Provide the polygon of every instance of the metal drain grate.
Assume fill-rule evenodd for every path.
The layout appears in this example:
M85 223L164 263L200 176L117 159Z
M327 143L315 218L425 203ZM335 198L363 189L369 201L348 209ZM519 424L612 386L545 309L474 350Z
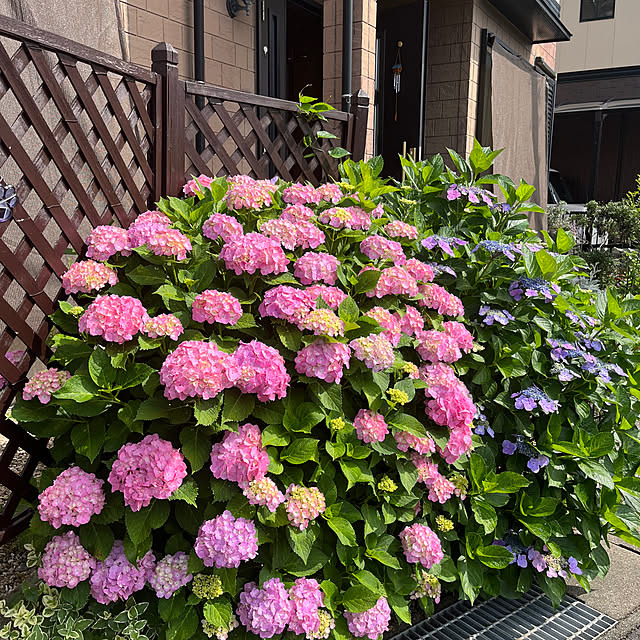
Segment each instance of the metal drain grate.
M617 621L599 612L567 594L557 610L553 608L551 602L538 586L534 586L529 592L516 601L498 597L472 606L467 602L459 602L428 619L395 636L394 640L593 640L616 625Z

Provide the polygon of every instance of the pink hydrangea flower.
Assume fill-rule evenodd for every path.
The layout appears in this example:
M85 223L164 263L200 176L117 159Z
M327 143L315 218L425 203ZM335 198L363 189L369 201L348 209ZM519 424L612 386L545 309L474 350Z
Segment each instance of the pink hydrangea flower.
M320 195L322 201L337 204L345 197L337 184L329 183L324 184L316 188L316 192Z
M282 212L281 219L293 222L310 221L315 217L313 210L301 204L287 206Z
M395 220L388 223L384 228L385 232L391 237L399 237L406 238L410 240L417 240L419 235L418 229L414 226L399 220Z
M347 621L347 625L350 633L357 637L367 637L371 640L375 640L389 629L389 625L391 610L385 597L380 597L376 604L372 608L360 613L345 612L344 615Z
M362 209L355 207L333 207L324 211L318 215L318 219L324 224L326 224L336 229L341 229L368 230L371 224L370 216Z
M205 399L214 398L220 391L233 386L240 374L233 357L223 352L213 342L195 341L187 341L180 344L165 360L159 372L161 382L165 387L164 395L170 400L175 399L185 400L189 397L199 397Z
M128 443L121 447L111 469L108 479L113 491L121 491L124 496L124 501L134 512L149 505L152 499L167 499L179 488L187 474L187 470L182 453L172 447L171 442L161 439L155 433L146 436L140 443Z
M281 218L268 220L264 222L260 229L261 233L277 240L287 249L292 250L298 247L305 249L310 248L315 249L325 241L325 234L313 224L302 220L291 220L280 217Z
M425 412L433 421L442 426L446 426L451 430L470 427L475 413L475 408L472 398L465 385L461 381L456 379L454 383L447 385L434 385L429 387L424 391L427 396Z
M335 312L329 309L315 309L308 314L302 321L299 326L303 329L313 331L315 335L334 337L344 335L345 325L343 321L337 316Z
M378 204L371 212L371 217L375 219L382 218L385 214L384 208L382 204Z
M306 292L310 299L317 302L317 298L321 297L330 308L337 310L339 306L348 296L340 289L336 287L316 284L311 286L306 289Z
M402 246L397 242L388 239L376 234L374 234L364 239L360 244L360 248L361 252L372 260L382 259L391 261L397 265L402 265L407 261Z
M276 511L278 506L283 503L285 499L283 494L272 479L265 476L255 480L251 480L246 487L243 488L243 494L248 499L250 504L257 505L266 506L272 513Z
M429 265L414 258L411 258L405 262L403 266L404 270L414 277L418 283L429 283L433 281L434 277L434 272L432 266Z
M419 285L419 293L425 297L419 301L419 305L436 310L442 315L454 316L455 317L464 315L464 308L460 299L454 295L449 293L443 288L436 284Z
M293 608L284 584L277 578L272 578L264 582L262 588L258 588L254 582L247 583L239 596L239 604L237 608L238 617L247 630L257 635L261 638L270 638L283 632L291 618Z
M284 359L276 349L256 340L246 343L240 343L233 356L234 362L238 369L239 375L235 385L242 393L256 393L260 402L273 401L276 397L283 398L286 394L290 381L290 377L286 370Z
M104 481L97 478L94 474L85 472L80 468L75 466L65 470L58 475L51 486L47 487L39 496L38 510L42 521L48 522L57 529L64 525L79 526L88 523L92 516L100 513L104 507L105 499L102 487Z
M75 262L62 277L62 283L66 294L79 293L77 292L88 293L100 289L107 285L114 285L119 281L116 272L109 267L101 263L91 260Z
M249 233L244 236L232 239L224 245L219 255L220 259L224 261L227 269L232 270L238 275L246 273L252 274L259 270L262 275L282 273L286 271L289 260L285 255L281 246L277 241L258 233Z
M295 362L297 372L308 377L316 377L326 382L339 384L342 378L344 367L349 368L349 363L351 352L349 346L341 343L328 343L323 340L318 339L298 352Z
M438 450L447 463L452 464L458 460L460 456L465 455L472 450L472 433L470 427L462 425L458 425L451 430L449 440L444 450Z
M340 264L339 260L333 256L327 253L321 253L307 252L295 262L294 275L299 279L302 284L308 285L317 282L323 282L329 285L334 285L337 277L337 269Z
M295 183L283 190L283 201L289 204L296 205L319 204L322 198L321 194L311 185L306 185L299 183Z
M167 336L172 340L177 341L179 337L184 331L182 324L178 318L172 314L161 314L153 318L150 318L145 325L144 332L151 338L158 338Z
M6 351L5 357L8 361L16 367L18 367L25 353L25 350L15 350L11 351ZM5 388L8 383L6 379L0 374L0 390Z
M433 481L430 486L429 489L428 499L433 502L437 502L443 505L455 493L456 489L455 485L445 477L439 474Z
M368 336L356 339L351 341L350 345L356 358L364 362L365 366L375 372L382 371L391 367L395 361L395 356L392 345L386 337L380 334L373 334Z
M201 175L187 182L183 187L183 193L188 197L195 196L198 194L204 195L202 189L208 189L215 179L202 174Z
M207 219L203 225L203 235L211 240L215 240L221 238L225 243L243 236L244 232L242 225L237 219L231 216L219 213L215 213Z
M428 570L433 566L440 563L444 556L439 538L428 526L416 523L406 527L400 534L401 539L406 559L410 563L419 563Z
M162 228L149 238L146 244L150 251L158 256L162 256L175 257L179 262L187 259L187 252L192 250L192 246L188 237L175 229L169 228Z
M255 558L258 553L257 533L253 522L242 517L234 518L230 511L225 510L222 514L210 520L205 521L200 527L195 543L194 548L196 555L201 558L206 566L220 568L238 568L242 562Z
M258 310L262 317L272 317L285 320L299 327L304 319L315 306L315 299L305 290L296 288L286 285L280 285L265 292L263 301L260 305Z
M383 442L388 432L388 426L382 414L368 410L360 409L354 420L354 425L356 429L357 437L365 443L379 442Z
M75 587L81 582L88 579L97 562L84 548L80 543L80 539L75 532L69 531L62 535L55 536L47 543L41 560L42 565L38 570L38 578L50 586L59 588L66 587L71 589Z
M289 591L289 598L292 604L292 612L289 624L289 630L296 634L312 634L317 632L320 626L319 609L324 603L324 594L320 587L319 583L314 579L302 577L296 579Z
M285 495L285 507L289 521L294 526L302 530L306 529L311 521L312 521L326 510L326 506L324 494L316 487L308 488L293 484L290 484Z
M403 333L410 336L419 334L424 328L424 319L420 311L410 305L405 308L405 314L401 317L397 311L396 316L398 319L400 324L400 328Z
M418 295L418 287L416 279L402 267L398 266L394 266L383 269L379 280L375 288L367 292L368 297L376 297L381 298L386 295L390 295L414 297Z
M193 320L197 322L218 323L229 325L235 325L242 315L242 309L239 301L232 295L228 293L215 290L206 290L196 296L192 306L192 314Z
M95 336L102 336L106 341L121 344L130 340L138 333L142 331L149 319L146 309L138 299L128 296L107 295L97 297L95 301L91 303L79 320L79 331Z
M444 332L432 330L422 331L417 333L418 344L416 349L423 360L433 362L441 362L452 363L460 359L462 355L457 342L452 336Z
M157 563L153 572L148 579L150 585L154 590L158 598L169 599L179 589L187 584L192 580L193 576L188 570L188 555L182 551L175 554L166 556Z
M435 443L431 437L419 437L404 431L395 431L394 436L399 450L405 452L411 449L420 454L424 454L424 455L435 452Z
M24 400L30 400L37 397L42 404L47 404L50 400L52 395L61 388L72 375L66 371L59 371L55 367L35 373L27 382L24 387L22 396Z
M88 258L100 261L106 261L118 252L123 256L129 256L131 253L131 245L129 239L127 230L118 227L102 225L95 228L89 235L86 240L87 248L86 256Z
M428 457L421 455L415 451L410 452L410 458L418 472L418 482L424 483L429 488L437 478L441 475L439 472L437 463L434 462Z
M234 210L240 210L244 209L257 210L273 205L272 193L278 188L267 181L256 181L250 178L248 179L253 181L249 181L232 183L225 196L225 200L229 209Z
M211 453L211 472L215 478L236 482L243 488L248 486L250 482L264 478L269 464L269 457L263 445L260 428L256 425L248 423L240 426L237 433L226 430L222 441L213 445Z
M155 558L151 550L140 560L136 566L129 562L125 555L123 541L116 540L110 553L104 562L98 562L90 580L91 586L91 594L96 601L104 605L119 601L126 601L133 593L143 589L148 579L152 576L155 566Z
M130 225L127 232L130 244L132 248L144 246L157 234L169 229L171 225L171 220L163 213L156 211L147 211L136 218Z
M445 333L454 339L459 349L468 354L473 348L473 335L467 330L463 324L453 321L443 322L442 327Z
M389 340L393 346L397 346L401 336L400 321L387 310L381 307L377 306L366 313L365 315L375 320L379 325L385 329L381 334Z

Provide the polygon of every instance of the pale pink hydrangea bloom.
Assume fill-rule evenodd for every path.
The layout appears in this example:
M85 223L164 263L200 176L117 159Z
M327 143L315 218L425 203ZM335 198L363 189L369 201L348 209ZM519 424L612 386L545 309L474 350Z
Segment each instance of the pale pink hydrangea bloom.
M59 371L55 367L35 373L27 382L24 387L22 396L24 400L30 400L37 397L42 404L47 404L51 399L51 395L63 387L66 382L72 375L66 371Z
M383 269L379 280L376 286L373 290L367 291L366 295L369 297L376 297L381 298L386 295L390 295L414 297L418 295L418 287L416 279L402 267L398 266L394 266Z
M10 363L17 367L25 353L25 350L14 350L12 351L6 351L5 357ZM6 379L0 374L0 390L4 388L8 383Z
M402 265L407 261L402 246L397 242L375 234L364 239L360 244L360 251L365 255L372 260L382 259L391 261L397 265Z
M325 236L323 232L312 223L301 220L290 220L281 216L280 218L268 220L262 224L260 231L264 234L279 241L286 249L292 250L298 247L304 249L314 249L321 245L325 240Z
M326 382L339 384L342 378L344 366L348 369L351 352L349 346L341 343L328 343L323 340L319 339L301 349L296 356L295 363L297 372L308 377L316 377Z
M165 360L159 372L161 382L165 387L164 396L170 400L175 399L185 400L190 397L200 397L204 399L214 398L220 391L232 387L240 375L236 366L234 358L228 354L221 351L213 342L195 341L187 341L180 344Z
M319 204L322 198L321 194L311 185L307 185L299 183L294 183L283 190L283 199L285 203L296 205Z
M230 187L225 197L226 203L229 209L234 210L248 209L257 210L273 205L272 193L278 188L267 181L262 181L242 182L238 181Z
M194 196L198 194L203 194L202 189L208 189L215 179L202 174L201 175L187 182L183 187L183 192L187 197Z
M377 306L366 313L365 315L375 320L385 330L380 333L389 340L393 346L397 346L398 343L401 337L401 330L399 320L387 310L381 307Z
M376 604L372 608L360 613L344 612L349 631L356 637L366 637L371 640L375 640L388 630L391 612L389 605L385 597L380 597Z
M368 336L356 339L351 341L350 345L356 358L364 362L365 366L375 372L382 371L391 367L395 361L395 356L392 345L386 337L380 334L373 334Z
M65 470L58 475L52 484L43 491L39 496L38 510L42 521L49 522L56 530L64 525L79 526L88 523L92 516L100 513L104 507L105 499L102 487L104 481L98 478L92 473L88 473L78 467L74 466Z
M242 309L239 301L232 295L226 292L222 292L215 290L206 290L196 296L192 306L192 314L193 320L197 322L218 323L229 325L235 325L242 315Z
M71 589L75 587L81 582L88 579L97 562L84 548L80 543L80 539L75 532L69 531L62 535L55 536L47 543L41 560L42 565L38 570L38 578L50 586L59 588L66 587Z
M329 285L334 285L337 277L337 269L340 264L339 260L333 256L327 253L321 253L307 252L296 261L294 270L294 274L300 281L303 285L309 285L315 282L323 282Z
M454 484L442 475L438 475L433 481L429 488L428 499L433 502L437 502L443 505L455 493L456 489Z
M430 388L440 386L445 388L441 390L437 389L437 392L442 393L446 393L446 388L455 384L459 381L453 368L445 364L438 363L436 364L426 365L420 368L420 377L428 384Z
M414 226L399 220L395 220L388 223L384 228L385 232L391 237L399 237L406 238L410 240L417 240L419 235L418 229Z
M331 634L331 632L335 627L335 621L329 612L323 609L318 612L319 624L317 631L307 633L305 637L309 640L327 640Z
M147 211L136 218L130 225L127 232L131 248L140 247L147 244L151 238L165 230L170 228L171 224L171 220L163 213L156 211Z
M240 222L235 218L225 214L215 213L207 219L203 225L203 235L211 240L215 240L221 238L225 243L235 239L241 238L244 234L244 230Z
M334 204L338 204L344 197L343 193L337 184L329 183L324 184L316 188L316 192L320 195L322 201L329 202Z
M245 273L252 274L259 270L262 275L278 274L286 271L289 260L285 255L281 246L277 241L258 233L249 233L244 236L232 239L223 246L218 257L225 262L226 269L232 270L238 275Z
M444 556L439 538L428 526L417 523L404 528L400 535L406 559L410 563L419 563L428 570L433 566L440 563Z
M107 260L117 253L119 253L123 256L129 256L131 253L131 246L127 230L113 226L102 225L95 228L89 235L86 240L87 250L86 254L87 258L103 261Z
M245 185L254 185L258 182L255 179L248 175L242 174L238 174L236 175L227 177L227 183L232 186Z
M424 483L429 488L437 478L441 475L439 472L437 463L434 462L428 457L421 455L415 451L410 452L410 458L418 472L418 482Z
M222 441L213 445L211 452L211 464L210 468L213 476L219 479L236 482L243 488L248 486L250 482L264 478L269 464L269 457L263 445L260 428L256 425L248 423L238 427L238 432L226 431Z
M242 517L234 518L230 511L225 510L222 514L210 520L205 521L200 527L195 543L194 548L196 555L201 558L207 567L226 568L238 568L241 563L256 557L258 553L257 532L253 522Z
M472 447L472 434L470 426L459 425L451 429L449 440L444 450L438 450L447 463L452 464L456 462L460 456L465 455L471 451Z
M442 327L445 333L453 338L456 342L460 350L469 353L473 348L473 335L467 330L463 324L453 321L443 322Z
M162 228L149 238L146 244L150 251L158 256L162 256L175 257L179 262L187 259L187 252L192 250L192 246L188 237L175 229L169 228Z
M175 554L166 556L157 563L153 572L148 579L150 587L154 589L157 597L166 599L171 598L176 591L187 584L192 580L193 576L188 570L188 555L182 551Z
M293 484L290 484L285 495L285 507L289 521L294 526L302 530L306 529L311 521L312 521L326 510L326 506L324 494L316 487L308 488Z
M277 578L270 578L260 588L253 582L245 584L244 589L239 596L239 604L236 612L240 621L248 631L257 635L261 638L269 638L283 633L291 618L293 608L284 584Z
M90 580L91 586L91 594L96 601L105 605L118 601L125 601L135 592L142 590L154 571L155 565L155 557L150 550L135 566L128 561L125 554L123 541L116 540L109 555L104 562L98 562Z
M371 214L370 214L372 218L377 219L383 217L385 213L384 209L382 204L378 204L371 212Z
M235 385L242 393L256 393L258 401L265 402L285 397L290 381L290 377L286 370L285 362L278 350L254 339L248 343L240 343L233 355L234 363L238 369L239 375Z
M124 496L124 502L133 512L149 505L152 499L167 499L179 488L188 473L182 452L173 448L171 442L161 439L156 433L145 436L139 443L129 443L121 446L108 478L113 491L121 491Z
M312 209L301 204L297 204L295 205L290 205L284 208L281 214L281 219L293 222L311 221L316 216Z
M315 306L315 300L308 292L309 290L300 289L285 285L279 285L265 292L263 301L260 305L258 310L262 317L272 317L282 319L299 326L305 318Z
M418 332L416 336L418 343L416 349L423 360L435 363L440 362L452 363L460 359L462 355L457 342L452 336L444 332L432 330Z
M395 314L400 324L400 328L402 332L409 336L420 334L418 333L424 329L424 319L420 311L411 306L406 306L404 316L400 316L398 312Z
M324 224L326 224L336 229L346 229L368 230L371 224L370 216L362 209L355 207L333 207L320 213L318 219Z
M302 321L299 326L302 329L313 331L315 335L334 337L344 335L345 325L343 321L337 316L335 312L330 309L316 309L310 312Z
M320 296L330 308L337 310L339 306L348 296L340 289L334 286L320 285L316 284L311 286L306 289L306 292L311 300L317 301Z
M383 442L388 432L388 426L382 414L370 410L360 409L357 414L353 423L356 429L357 437L365 443L379 442Z
M324 604L324 594L319 584L315 579L302 577L295 580L293 585L289 591L289 598L292 604L292 614L289 623L289 630L296 634L312 634L318 631L320 626L319 610Z
M429 283L433 281L434 277L434 272L432 266L414 258L411 258L402 265L405 271L412 275L418 283Z
M66 294L71 294L80 292L87 293L100 289L107 285L114 285L119 281L115 271L102 263L91 260L75 262L62 277L62 283Z
M419 305L436 310L442 315L454 316L455 317L464 315L464 308L460 299L443 288L436 284L419 285L419 293L425 297L419 301Z
M107 295L98 297L89 306L79 320L79 331L95 336L102 336L106 341L121 344L130 340L138 333L143 331L149 318L147 311L138 299L128 296Z
M349 228L356 230L360 230L365 231L369 229L371 225L371 215L361 208L359 207L353 206L349 208L350 210L351 216L349 224Z
M177 341L179 337L184 331L182 324L178 318L172 314L161 314L148 320L144 328L144 332L151 338L157 338L167 336L172 340Z
M398 431L400 430L394 432L394 437L397 443L398 449L401 451L406 452L410 449L412 449L418 453L424 455L435 452L435 443L431 437L427 436L423 437L419 437L404 431Z
M249 504L256 505L266 506L271 513L275 512L278 506L283 503L285 499L283 494L272 479L265 476L261 478L250 481L243 489L244 496L249 500Z

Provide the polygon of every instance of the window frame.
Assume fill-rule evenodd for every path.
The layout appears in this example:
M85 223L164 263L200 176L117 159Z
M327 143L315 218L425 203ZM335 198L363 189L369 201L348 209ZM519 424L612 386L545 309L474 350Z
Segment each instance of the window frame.
M598 17L586 18L583 15L585 2L587 2L590 0L580 0L580 22L590 22L615 19L616 0L612 0L613 4L611 16Z

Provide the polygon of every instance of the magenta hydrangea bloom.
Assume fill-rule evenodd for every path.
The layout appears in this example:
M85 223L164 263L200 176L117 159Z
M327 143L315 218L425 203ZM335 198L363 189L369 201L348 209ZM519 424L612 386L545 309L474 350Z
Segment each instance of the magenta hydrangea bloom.
M293 222L311 221L315 217L315 213L310 208L300 204L286 206L280 216L281 219Z
M129 256L131 253L131 246L127 230L118 227L103 225L95 228L89 235L86 240L87 248L86 256L88 258L100 261L106 261L118 252L123 256Z
M240 343L233 355L234 363L238 370L239 377L234 385L243 393L256 393L258 400L262 402L271 401L285 396L290 382L290 377L286 370L284 359L276 349L256 340L246 343Z
M320 297L332 309L337 310L339 306L348 296L340 289L334 286L320 285L316 284L309 287L305 290L310 300L316 301Z
M439 563L444 557L440 541L437 535L428 526L417 523L404 528L400 535L406 559L410 563L419 563L427 569Z
M360 409L357 414L353 423L356 429L357 437L366 443L377 442L383 442L388 432L388 426L382 414L368 410Z
M213 342L197 341L187 341L180 344L165 360L159 372L160 381L165 387L164 396L170 400L175 399L185 400L190 397L199 397L205 399L212 399L222 390L232 387L239 376L239 371L236 366L234 358L228 354L223 352Z
M51 399L51 395L60 389L72 375L66 371L60 371L54 367L46 370L40 371L33 375L24 386L22 396L24 400L30 400L36 398L43 404L47 404Z
M229 325L235 325L242 315L242 309L239 301L231 294L214 290L206 290L196 296L192 306L192 316L194 321L198 322L217 323Z
M324 309L316 309L310 312L302 321L298 326L302 329L312 331L315 335L332 337L344 335L345 325L343 321L337 316L335 312L330 309L322 308Z
M257 533L253 522L242 517L236 518L226 509L222 514L210 520L206 521L201 525L195 542L194 549L197 556L203 560L205 566L220 568L238 568L242 562L255 558L258 553Z
M257 505L266 506L272 513L276 511L278 506L283 503L285 499L284 494L280 491L275 483L272 479L265 476L255 480L251 480L243 489L243 493L251 505Z
M405 296L414 297L418 295L418 285L415 277L402 267L398 266L394 266L383 269L379 280L375 288L365 293L369 297L376 297L381 298L387 295Z
M324 494L316 487L308 488L293 484L288 487L285 496L285 507L289 521L294 526L302 530L306 529L309 523L325 511L326 506Z
M264 582L263 587L259 589L255 582L246 583L239 597L239 604L236 612L240 621L246 629L262 638L269 638L283 633L291 618L293 607L284 584L277 578L272 578Z
M170 442L162 439L155 433L146 436L140 443L128 443L121 447L115 460L108 478L113 490L123 492L125 504L135 511L149 505L152 498L167 499L182 483L187 474L187 470L182 453L174 448Z
M302 577L296 579L289 591L289 598L292 604L292 611L289 623L289 630L296 634L315 634L319 629L320 625L319 608L323 606L324 602L324 594L320 587L319 583L314 579Z
M385 330L380 333L389 340L393 346L397 346L398 343L401 337L401 332L400 323L397 317L393 315L387 310L381 307L377 306L366 313L365 315L375 320Z
M156 564L155 568L148 579L149 584L154 590L158 598L163 598L168 599L179 589L189 583L193 578L192 574L188 572L188 555L182 551L175 554L166 556Z
M88 579L96 565L96 561L84 548L80 543L80 539L75 532L69 531L62 535L55 536L47 543L41 560L42 565L38 570L38 578L51 587L60 587L74 588L81 582Z
M172 340L177 341L179 337L184 331L182 324L178 318L172 314L161 314L148 320L144 328L144 332L151 338L158 338L167 336Z
M262 302L259 307L258 311L262 317L272 317L285 320L299 327L304 319L311 311L315 306L315 299L309 294L308 290L296 288L286 285L280 285L266 291Z
M244 236L230 240L222 248L218 257L225 262L226 268L234 271L237 276L243 273L255 274L258 270L262 275L277 274L286 272L289 261L278 241L258 233L249 233Z
M154 236L170 228L171 224L171 220L163 213L156 211L148 211L138 216L132 223L127 230L130 243L132 248L140 247L148 244Z
M321 194L317 192L316 188L311 185L306 185L299 183L294 183L289 187L285 188L282 195L285 203L296 205L319 204L322 198Z
M207 219L203 225L203 235L211 240L215 240L221 238L225 243L243 236L244 232L242 225L236 218L225 214L215 213Z
M385 597L380 597L376 604L372 608L360 613L345 612L344 615L347 621L349 631L356 637L367 637L371 640L375 640L388 630L391 612L389 605Z
M151 550L140 560L136 566L129 562L125 555L123 541L116 540L110 553L104 562L98 562L90 580L92 597L98 602L105 605L118 601L125 601L135 592L142 590L153 573L155 566L155 558Z
M199 176L189 181L183 186L183 190L184 194L188 197L195 196L203 193L202 189L208 189L215 179L211 177L202 174Z
M403 248L398 242L385 238L382 236L374 234L364 239L360 244L360 249L362 253L372 260L382 259L383 260L389 260L398 265L403 265L406 261L406 257Z
M382 371L391 367L395 361L395 356L392 345L386 337L380 334L373 334L368 336L356 339L351 341L350 345L356 358L364 362L365 366L373 371Z
M337 204L345 197L337 184L327 183L323 184L316 188L316 192L320 195L322 201Z
M80 293L88 293L100 289L107 285L114 285L119 281L115 271L102 263L90 260L75 262L62 277L62 283L66 294Z
M175 257L179 262L187 259L187 252L192 250L192 246L188 237L176 229L168 228L162 228L149 238L146 244L149 250L157 256L162 256Z
M138 333L143 330L149 318L147 311L138 299L128 296L107 295L97 297L95 301L91 303L79 320L78 326L80 331L95 336L102 336L106 341L121 344L130 340Z
M419 454L427 455L427 454L435 452L435 443L432 438L427 436L423 437L419 437L404 431L395 431L394 436L399 450L405 452L411 449L415 451Z
M463 324L453 321L448 321L443 323L442 327L445 333L454 339L459 349L465 353L469 353L473 348L473 336L466 328Z
M308 285L317 282L323 282L329 285L334 285L337 277L337 269L340 264L339 260L333 256L327 253L321 253L307 252L297 260L294 269L294 275L299 279L302 284Z
M436 310L442 315L453 316L455 317L464 315L464 308L460 299L443 288L436 284L427 284L419 286L419 293L423 295L423 299L419 301L419 305Z
M403 266L404 270L414 277L418 283L429 283L433 281L434 277L434 267L414 258L411 258L405 262Z
M427 399L425 413L437 424L447 427L452 430L458 428L470 428L475 412L475 405L465 385L457 379L454 384L429 386L426 391Z
M339 384L342 378L344 367L349 368L349 363L351 352L349 346L341 343L328 343L320 338L298 352L295 360L296 372L309 377L316 377L326 382Z
M401 332L409 336L416 335L424 329L424 319L420 311L410 305L405 308L405 313L401 318L398 312L396 312L396 316L399 320Z
M391 237L397 237L406 238L410 240L417 240L419 235L418 229L414 226L399 220L395 220L388 223L384 228L385 232Z
M260 428L256 425L247 423L239 427L238 432L226 431L222 441L213 445L211 453L211 464L210 468L213 476L219 479L236 482L242 487L248 486L251 481L262 479L266 474L269 463L269 457L263 445Z
M56 478L51 486L47 487L39 496L38 510L42 521L48 522L57 529L64 525L79 526L88 523L92 516L100 513L104 507L105 499L102 487L104 481L97 478L94 474L85 472L80 468L75 466L61 472Z

